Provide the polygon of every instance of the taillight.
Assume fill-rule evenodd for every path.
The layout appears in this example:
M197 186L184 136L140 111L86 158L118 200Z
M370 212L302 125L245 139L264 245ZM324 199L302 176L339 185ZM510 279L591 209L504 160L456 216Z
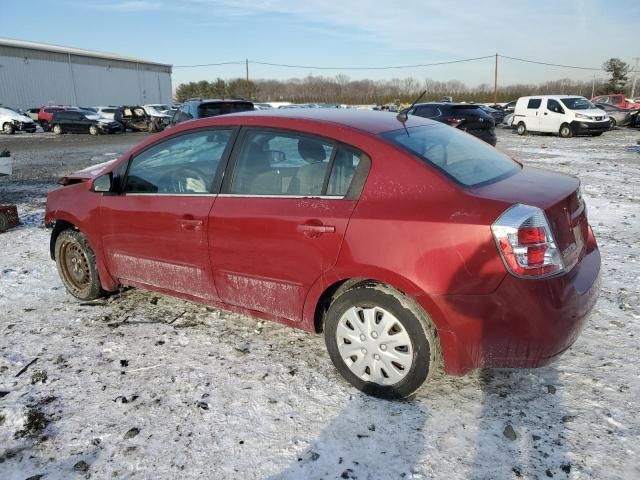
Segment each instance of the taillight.
M447 118L446 120L448 124L454 127L458 126L461 123L465 120L465 118L461 118L454 117L450 118Z
M529 278L546 276L558 273L564 270L561 253L556 244L548 222L543 211L536 207L520 204L516 204L503 213L491 227L497 245L508 271L516 276Z

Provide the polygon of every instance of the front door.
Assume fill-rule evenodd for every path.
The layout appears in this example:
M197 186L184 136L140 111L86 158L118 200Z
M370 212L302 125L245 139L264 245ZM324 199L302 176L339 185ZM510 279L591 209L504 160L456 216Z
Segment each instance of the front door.
M555 133L559 132L560 127L565 121L565 112L559 101L552 99L546 99L542 108L542 115L540 118L540 132L548 132Z
M101 204L102 233L104 253L110 273L125 284L140 285L205 299L217 299L210 267L207 236L208 216L218 191L220 165L230 145L232 129L211 130L207 129L183 134L161 141L131 158L121 195L104 195Z
M231 175L227 175L223 189L212 210L209 223L209 239L211 247L211 261L218 293L224 302L300 322L306 294L315 281L335 264L351 214L356 205L359 193L350 188L353 178L361 175L361 166L368 168L368 157L356 150L325 139L283 130L251 128L243 132L233 154Z

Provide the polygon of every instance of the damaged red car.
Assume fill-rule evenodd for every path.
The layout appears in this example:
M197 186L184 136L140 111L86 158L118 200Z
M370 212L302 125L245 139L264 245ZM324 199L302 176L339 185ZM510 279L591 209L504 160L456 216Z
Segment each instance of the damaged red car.
M356 387L374 396L399 398L411 395L441 367L451 376L486 367L541 367L559 356L575 342L598 295L601 261L577 178L521 165L480 140L453 128L424 118L355 110L289 109L280 111L248 112L186 122L151 138L118 159L62 178L47 200L46 225L52 228L50 250L67 291L84 302L123 286L139 287L274 321L324 335L328 352L337 370Z

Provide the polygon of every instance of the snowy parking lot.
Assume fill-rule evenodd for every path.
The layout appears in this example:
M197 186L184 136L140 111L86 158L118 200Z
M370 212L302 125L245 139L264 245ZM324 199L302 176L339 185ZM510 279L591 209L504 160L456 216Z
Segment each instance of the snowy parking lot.
M322 337L151 292L129 289L95 302L81 303L65 292L49 254L49 232L43 225L45 196L59 176L114 157L144 139L144 133L104 137L35 135L0 136L0 148L10 148L14 158L14 175L0 179L0 204L16 202L23 224L0 237L0 480L85 478L164 479L189 478L236 479L634 479L640 478L640 181L640 130L618 129L595 138L520 137L507 130L499 131L498 147L524 163L580 176L589 216L603 256L602 292L586 328L573 347L553 365L535 370L494 370L474 372L464 377L440 377L424 387L408 402L390 402L364 396L341 379L330 362Z

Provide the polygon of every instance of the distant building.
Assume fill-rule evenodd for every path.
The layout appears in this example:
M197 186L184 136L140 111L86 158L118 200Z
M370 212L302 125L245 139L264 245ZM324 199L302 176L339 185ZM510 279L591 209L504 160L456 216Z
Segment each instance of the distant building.
M15 40L0 38L0 105L22 109L38 107L44 105L75 105L80 106L170 103L172 98L171 74L173 66L114 54Z

